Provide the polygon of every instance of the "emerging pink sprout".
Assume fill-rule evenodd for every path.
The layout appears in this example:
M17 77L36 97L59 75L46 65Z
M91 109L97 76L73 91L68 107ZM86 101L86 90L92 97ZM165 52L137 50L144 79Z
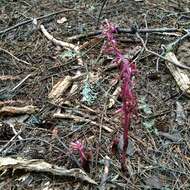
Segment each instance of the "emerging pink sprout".
M80 158L81 166L85 171L90 172L90 164L92 157L92 153L91 151L87 151L84 147L84 145L79 141L75 141L77 142L72 142L70 145L71 149L74 151L78 151L79 153Z
M123 170L126 170L125 162L126 158L126 153L128 145L128 133L131 122L132 116L136 111L136 106L137 104L136 97L133 92L133 83L132 78L136 72L136 65L131 61L125 58L121 51L118 47L117 42L115 38L113 33L117 33L117 29L112 23L108 23L107 19L103 25L103 30L102 34L106 37L106 41L103 47L103 52L114 55L115 59L112 62L117 63L120 71L120 78L122 81L121 91L122 107L116 112L121 112L122 114L122 126L124 130L123 136L123 140L121 154L121 166ZM112 146L112 151L115 152L116 148L119 144L119 140L115 139Z

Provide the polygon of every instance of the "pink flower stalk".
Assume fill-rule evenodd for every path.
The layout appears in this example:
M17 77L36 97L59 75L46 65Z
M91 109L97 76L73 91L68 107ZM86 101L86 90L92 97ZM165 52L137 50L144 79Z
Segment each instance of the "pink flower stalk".
M121 154L121 163L122 169L126 170L125 169L125 165L126 153L128 145L128 132L131 122L132 115L135 113L137 104L136 97L133 92L133 85L132 78L136 72L136 65L131 61L125 58L121 51L118 47L116 39L114 37L113 33L117 33L117 28L111 23L110 23L106 20L104 25L103 26L103 30L102 34L107 38L106 42L103 47L103 51L107 53L107 54L111 54L115 56L115 58L112 62L117 63L120 71L120 77L122 81L121 92L122 106L120 110L118 111L123 113L122 122L122 126L124 130L123 136L123 140ZM119 141L120 140L114 140L113 146L116 147L116 143L117 145Z
M81 165L84 170L88 172L90 172L90 162L92 158L92 154L91 151L86 151L83 145L80 141L75 141L77 142L72 142L70 145L71 149L74 151L78 151L80 156Z

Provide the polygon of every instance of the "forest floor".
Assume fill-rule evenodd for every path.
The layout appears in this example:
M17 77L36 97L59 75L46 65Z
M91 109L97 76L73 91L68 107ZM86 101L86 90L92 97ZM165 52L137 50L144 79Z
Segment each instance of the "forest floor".
M161 189L165 190L182 189L190 189L190 102L188 96L179 87L167 66L167 62L153 53L162 54L163 48L183 35L185 30L190 28L190 2L186 0L108 0L99 15L102 5L102 1L94 0L28 0L24 1L8 0L0 0L0 7L0 144L0 189L87 189ZM116 37L122 52L135 61L138 70L134 82L134 89L138 103L138 116L134 118L129 131L129 143L126 162L127 174L122 172L119 160L110 149L116 135L122 133L121 119L116 112L121 107L121 101L117 90L120 86L119 76L117 67L110 66L113 57L104 54L102 50L104 39L102 35L87 36L91 32L101 31L105 18L120 28L132 30L147 28L156 29L173 28L177 31L138 33L141 37L133 33L117 33ZM83 142L84 147L90 152L90 167L84 174L78 153L71 150L70 143L77 141ZM58 45L46 37L39 25L43 26L56 39L71 43L79 48L82 63L80 63L78 52ZM184 44L180 44L181 51L175 50L176 57L183 63L190 66L190 43L187 38ZM146 47L143 51L142 38L146 43ZM108 173L105 177L104 167L108 167ZM58 82L62 83L59 89L55 86ZM77 35L86 34L81 39ZM56 173L56 167L60 171Z

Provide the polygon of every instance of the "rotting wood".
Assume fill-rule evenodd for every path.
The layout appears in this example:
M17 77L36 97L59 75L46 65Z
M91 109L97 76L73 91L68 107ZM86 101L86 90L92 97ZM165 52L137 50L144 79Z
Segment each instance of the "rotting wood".
M60 101L61 97L66 90L72 85L72 78L71 76L68 76L64 77L65 78L59 80L53 87L51 91L48 96L48 97L51 101L51 102L55 103Z
M68 75L63 78L60 79L53 87L48 96L49 99L52 104L59 104L64 103L64 101L62 95L67 91L70 86L71 88L71 89L69 93L70 94L74 93L75 91L76 93L76 88L79 86L74 83L74 82L78 80L79 80L79 78L83 77L83 74L79 74L81 73L77 74L75 75L77 76L72 77Z

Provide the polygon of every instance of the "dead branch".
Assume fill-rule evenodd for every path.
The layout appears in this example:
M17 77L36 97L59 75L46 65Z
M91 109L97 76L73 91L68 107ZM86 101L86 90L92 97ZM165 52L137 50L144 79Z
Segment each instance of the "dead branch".
M50 173L56 176L73 177L92 184L97 184L94 180L89 177L85 172L80 169L71 169L69 170L63 167L59 167L55 165L50 164L41 160L34 159L32 160L20 159L16 159L9 157L4 157L6 158L0 157L0 168L1 172L3 170L11 169L15 170L20 169L28 171L41 172L45 172Z

